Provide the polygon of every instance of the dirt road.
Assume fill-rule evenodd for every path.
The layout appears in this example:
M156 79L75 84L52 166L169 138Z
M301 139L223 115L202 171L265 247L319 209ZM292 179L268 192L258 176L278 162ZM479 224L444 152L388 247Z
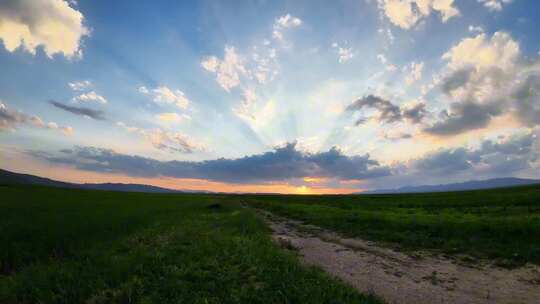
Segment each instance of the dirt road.
M364 293L373 293L382 298L388 303L510 303L514 304L523 303L540 303L540 267L533 265L511 270L487 265L465 265L448 258L423 254L411 256L380 246L374 243L358 239L344 238L335 233L310 225L305 225L300 222L275 216L265 211L258 211L273 230L273 238L284 247L297 250L305 263L318 266L332 275L345 281Z

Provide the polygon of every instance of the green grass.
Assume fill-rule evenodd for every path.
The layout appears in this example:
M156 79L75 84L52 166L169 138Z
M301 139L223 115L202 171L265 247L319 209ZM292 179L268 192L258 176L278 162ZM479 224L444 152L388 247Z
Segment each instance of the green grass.
M277 214L301 220L343 233L348 236L355 236L386 243L404 250L426 250L455 254L464 253L475 258L490 259L503 266L517 266L528 262L540 264L540 185L477 191L442 193L387 195L313 196L252 196L243 199L256 207L266 209Z
M350 287L331 278L320 270L300 265L294 253L277 248L271 241L268 228L255 216L252 210L240 207L235 196L152 194L70 190L35 187L1 186L0 215L0 303L380 303L376 299L359 294Z

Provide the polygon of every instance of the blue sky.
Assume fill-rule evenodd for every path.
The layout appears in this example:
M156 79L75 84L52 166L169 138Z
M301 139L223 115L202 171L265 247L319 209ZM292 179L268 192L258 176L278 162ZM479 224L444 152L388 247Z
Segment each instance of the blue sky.
M77 182L96 181L141 182L183 189L203 189L225 191L261 191L307 193L342 193L366 189L504 176L539 177L540 131L540 41L537 31L540 20L540 2L528 0L386 0L326 1L156 1L147 2L113 1L13 0L0 3L0 143L0 163L3 168Z

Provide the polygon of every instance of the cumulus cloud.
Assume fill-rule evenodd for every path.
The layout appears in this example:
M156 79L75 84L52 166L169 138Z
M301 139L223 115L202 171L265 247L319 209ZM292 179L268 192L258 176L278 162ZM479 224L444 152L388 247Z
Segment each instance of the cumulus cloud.
M298 151L295 143L289 143L272 151L261 154L232 159L223 158L212 160L196 162L182 161L161 161L149 158L116 153L112 150L86 147L77 147L71 150L64 150L55 156L41 152L33 152L32 155L57 163L71 165L79 169L98 172L120 173L135 176L155 177L162 176L181 178L193 178L232 183L260 183L280 181L286 181L291 179L309 177L333 177L347 180L356 179L367 179L390 175L389 168L380 165L368 155L358 156L347 156L341 153L338 149L334 148L326 152L310 153Z
M59 130L66 135L70 135L73 134L73 128L68 126L59 126L56 122L51 122L45 123L40 117L33 115L28 115L22 112L8 108L9 107L0 101L0 132L8 130L14 130L20 125L33 127L43 129Z
M107 102L108 102L106 98L98 94L94 91L90 91L90 92L83 93L71 99L75 102L97 102L103 104L107 104Z
M302 24L302 20L289 14L286 14L276 19L273 25L273 28L272 37L277 40L283 40L284 36L284 30L291 28L294 28L299 26Z
M92 108L79 107L67 105L50 99L49 103L55 107L71 113L77 115L79 115L91 118L97 120L105 120L104 113L103 111L91 109Z
M205 145L194 140L188 136L182 133L165 131L159 128L151 129L145 129L132 126L129 126L122 122L117 122L116 125L121 128L129 132L138 134L151 144L157 149L175 153L182 153L189 154L198 151L206 151L207 149Z
M439 86L446 97L451 101L449 107L440 113L439 119L425 129L427 133L439 136L451 136L486 127L494 117L505 115L514 115L524 126L533 127L539 124L540 104L538 79L540 79L540 65L538 61L524 59L521 55L519 45L509 34L502 32L495 32L491 38L483 33L471 38L465 38L443 55L443 59L447 60L448 64L444 70Z
M460 13L458 9L454 6L454 0L378 0L378 7L393 24L404 29L409 29L413 27L421 20L433 13L438 13L440 16L442 21L445 22L451 18L459 15Z
M10 53L20 48L32 54L36 54L36 49L42 46L46 55L51 58L55 54L62 54L68 58L78 57L82 57L81 43L81 39L85 36L89 35L89 30L83 23L85 18L81 12L70 6L70 2L62 0L9 0L0 2L0 38L3 42L4 46Z
M503 9L503 5L505 5L510 3L514 0L478 0L479 3L481 3L487 8L492 11L500 11Z
M490 39L487 34L483 33L471 38L465 38L441 57L448 60L449 67L453 69L457 69L469 66L479 69L493 67L497 67L503 69L512 67L515 63L520 53L519 45L508 33L502 32L495 32Z
M496 140L484 140L477 148L464 147L449 149L442 149L428 154L418 159L413 160L409 162L408 166L411 173L435 176L454 174L462 172L468 172L473 174L492 175L496 176L502 174L508 175L518 171L532 168L536 168L538 160L540 156L538 131L532 130L522 134L518 134Z
M367 95L367 96L357 99L346 108L347 111L352 112L362 111L364 108L375 109L379 114L374 118L381 123L394 123L403 121L405 119L412 123L420 123L427 114L424 102L419 102L402 108L399 106L394 104L388 100L382 98L374 95ZM362 117L356 121L355 126L366 122L368 118Z
M154 102L159 103L164 103L173 104L182 109L187 109L191 102L180 89L173 90L165 86L161 86L151 89L146 88L145 86L142 86L137 90L141 93L152 96Z

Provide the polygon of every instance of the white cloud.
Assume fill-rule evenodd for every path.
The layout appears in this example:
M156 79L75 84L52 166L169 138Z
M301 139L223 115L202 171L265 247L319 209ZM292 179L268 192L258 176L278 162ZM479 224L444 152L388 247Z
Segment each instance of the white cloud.
M106 104L108 103L107 99L102 96L98 94L94 91L90 91L90 92L80 94L72 99L75 102L97 102L102 104Z
M187 108L191 102L190 101L181 90L176 89L174 91L169 88L165 86L160 86L153 89L149 89L144 86L142 86L137 90L141 93L152 96L154 102L159 103L166 103L173 104L182 109L187 109Z
M470 66L477 68L497 67L502 69L506 69L513 66L520 53L519 44L512 39L509 34L502 32L495 32L490 40L484 32L472 38L466 38L443 55L443 59L449 60L449 66L454 69L464 68Z
M490 10L493 11L500 11L503 9L503 5L505 5L510 3L514 0L478 0L479 3L481 3Z
M91 87L92 85L91 81L87 80L83 80L85 81L79 81L69 82L68 85L73 91L83 91Z
M302 20L289 14L286 14L276 19L274 23L273 28L272 37L277 40L283 40L283 34L284 30L291 28L299 27L302 23Z
M469 32L474 32L483 33L484 31L484 29L480 26L476 26L470 25L468 28Z
M337 50L338 58L338 62L340 63L344 63L348 61L354 57L354 53L352 48L345 48L340 46L336 43L333 43L332 46L334 48Z
M521 55L519 43L508 34L503 32L496 32L490 37L483 33L471 38L465 38L443 55L443 59L447 60L448 64L434 81L435 85L441 89L442 95L442 100L449 100L447 107L441 111L439 117L433 125L425 130L429 133L441 136L452 136L473 130L485 129L489 132L491 123L499 123L498 127L503 127L502 122L506 123L511 122L520 124L525 127L533 127L540 124L540 103L538 97L540 93L540 61L528 59ZM493 118L500 117L498 122Z
M234 47L225 46L224 56L223 61L214 56L207 57L201 62L201 66L208 71L216 74L216 80L222 88L229 92L231 88L237 87L240 83L240 75L247 75L247 70L244 64L244 59L238 55Z
M454 0L378 0L378 6L390 21L395 25L405 29L409 29L416 25L419 21L428 16L433 12L439 13L443 22L447 21L451 18L459 15L460 13L458 9L454 7Z
M418 62L420 63L415 62L411 62L410 65L405 68L405 69L408 73L408 74L405 79L406 85L410 85L417 81L421 79L424 66L424 62Z
M132 126L128 126L122 122L117 122L116 125L121 128L129 132L138 134L151 144L157 149L163 150L176 153L190 153L207 151L207 147L203 144L198 142L186 135L178 132L169 132L158 128L154 129L144 129Z
M46 55L50 58L55 54L63 54L66 58L82 57L81 43L81 39L85 36L89 35L89 30L83 24L84 18L83 14L70 6L69 2L62 0L18 0L16 1L4 1L0 2L0 38L3 42L5 48L11 53L20 47L31 54L36 54L36 49L41 45Z

